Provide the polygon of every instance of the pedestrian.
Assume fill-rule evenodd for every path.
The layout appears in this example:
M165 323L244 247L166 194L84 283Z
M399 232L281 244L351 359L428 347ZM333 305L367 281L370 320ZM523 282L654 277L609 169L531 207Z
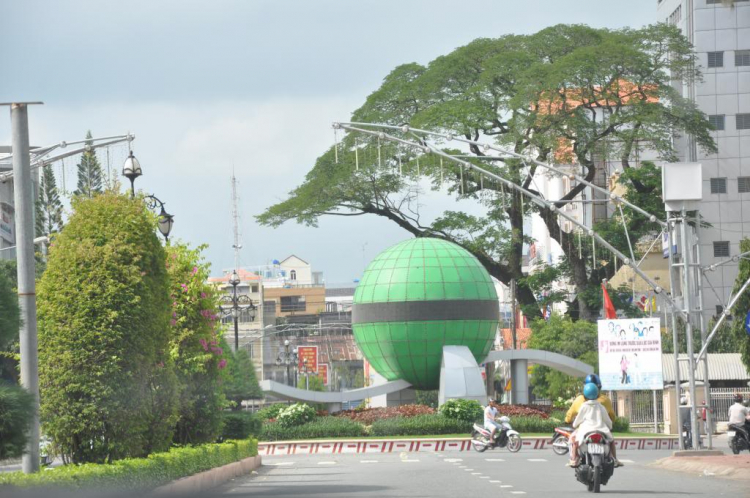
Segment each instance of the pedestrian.
M706 406L705 399L701 405L701 418L703 422L704 432L706 434L713 434L713 426L709 427L708 422L708 413L714 414L712 408ZM711 417L711 421L713 425L713 417Z

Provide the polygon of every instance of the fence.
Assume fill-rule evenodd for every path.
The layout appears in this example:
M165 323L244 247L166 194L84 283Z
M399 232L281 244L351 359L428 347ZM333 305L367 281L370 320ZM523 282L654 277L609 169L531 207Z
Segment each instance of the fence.
M714 416L716 422L727 422L729 407L734 403L733 398L736 393L741 393L747 400L750 395L750 389L746 388L711 388L711 406L713 410Z

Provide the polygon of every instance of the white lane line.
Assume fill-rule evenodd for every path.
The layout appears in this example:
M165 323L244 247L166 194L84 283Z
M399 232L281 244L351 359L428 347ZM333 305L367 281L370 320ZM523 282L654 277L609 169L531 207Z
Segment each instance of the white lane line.
M482 475L482 473L480 472L472 472L472 475Z
M363 460L359 462L361 463L364 464L378 463L378 460Z
M480 476L480 479L489 479L489 476Z
M620 462L625 463L635 463L635 461L626 459L620 459Z
M322 461L317 463L319 464L317 465L333 465L337 463L334 461Z
M501 485L500 488L511 488L514 486L510 485Z
M519 495L523 494L527 494L525 492L521 491L512 491L511 494Z
M443 460L446 462L453 463L464 461L462 460L464 459L456 458L448 458Z
M473 472L475 470L473 469L464 468L465 471L469 472Z
M497 480L491 480L488 482L495 484L499 484L503 481Z
M548 460L544 459L527 459L527 461L532 462L545 462Z
M410 463L419 462L421 461L418 459L402 459L402 462L406 463Z
M291 465L295 462L273 462L271 463L265 463L262 465L275 466L286 466Z
M485 461L490 462L502 462L506 461L504 459L496 458L486 458Z
M464 469L468 467L464 465L460 465L459 467L460 469Z

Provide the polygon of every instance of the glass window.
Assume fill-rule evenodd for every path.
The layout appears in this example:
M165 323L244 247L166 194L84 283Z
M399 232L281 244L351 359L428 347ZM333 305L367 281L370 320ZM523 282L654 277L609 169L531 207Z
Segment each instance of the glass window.
M720 131L725 129L725 115L708 115L709 124L710 124L714 130Z
M711 178L710 181L711 194L725 194L727 191L726 185L727 183L727 178Z
M739 177L738 180L738 193L750 193L750 177Z
M306 300L305 296L285 296L281 298L281 307L280 305L281 312L287 312L306 311Z
M723 67L723 51L717 52L708 52L708 68L712 68Z
M735 66L750 66L750 50L739 50L735 52Z
M736 114L736 129L740 130L745 129L750 129L750 114Z

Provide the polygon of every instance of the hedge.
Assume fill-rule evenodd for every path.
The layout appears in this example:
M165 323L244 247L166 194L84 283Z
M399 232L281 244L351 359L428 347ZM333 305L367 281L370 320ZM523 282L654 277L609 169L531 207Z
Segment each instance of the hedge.
M251 436L257 437L261 431L262 423L260 419L254 414L250 412L237 411L235 412L222 412L223 427L220 441L245 439Z
M34 396L20 386L5 384L0 380L0 460L11 458L20 457L24 451L27 440L27 433L30 426L32 414L34 413Z
M145 458L125 459L116 461L110 464L95 464L67 465L32 474L25 474L21 472L0 473L0 496L7 486L26 487L48 486L108 490L146 491L187 476L242 460L258 454L257 441L249 439L190 447L174 448L167 452L153 454Z
M304 439L316 439L332 437L361 437L367 435L365 427L361 424L344 417L324 416L326 417L320 417L306 424L289 428L284 428L279 422L273 422L265 423L262 428L259 439L263 441L295 440Z
M422 415L409 418L399 417L377 421L370 427L370 435L379 437L421 435L458 434L464 433L468 436L474 423L450 418L437 414L431 415Z

